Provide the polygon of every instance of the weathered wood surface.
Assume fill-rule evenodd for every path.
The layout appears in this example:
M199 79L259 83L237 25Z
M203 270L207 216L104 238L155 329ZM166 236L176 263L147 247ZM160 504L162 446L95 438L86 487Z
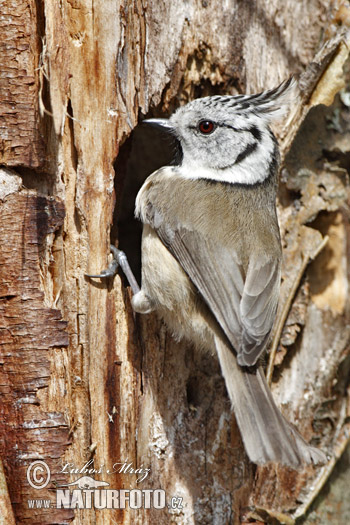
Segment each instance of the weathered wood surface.
M41 12L37 10L40 3L33 0L24 1L12 0L0 0L0 7L0 91L1 95L0 104L0 163L10 166L27 166L35 168L43 167L45 155L41 124L39 117L39 76L37 70L39 66L39 56L41 45L40 38Z
M347 36L342 34L349 25L349 9L345 2L325 0L270 2L176 0L172 2L77 0L33 3L29 0L2 0L0 5L6 32L0 33L0 42L6 52L0 59L1 78L0 129L2 164L21 167L4 175L0 207L4 220L0 228L3 283L7 283L2 303L6 323L16 322L12 307L22 318L22 333L0 342L10 346L2 356L7 417L2 424L2 455L9 492L18 523L43 523L43 515L25 507L29 495L25 472L27 458L21 457L15 443L53 463L55 473L66 461L80 467L93 458L98 478L110 483L110 488L165 489L169 502L172 496L183 498L183 508L158 510L76 510L74 523L135 523L224 524L250 520L290 522L305 511L347 442L349 307L348 290L348 166L349 107L338 97L331 108L315 107L303 121L313 104L330 103L344 81L343 65L347 55ZM164 162L167 155L165 142L138 129L130 136L142 115L165 115L193 97L217 93L251 92L273 86L292 73L301 74L301 95L287 121L277 129L285 152L289 151L281 176L279 212L285 251L282 305L296 282L301 281L279 345L273 375L273 391L307 439L313 439L330 453L330 462L323 470L310 467L300 472L270 467L257 469L247 461L215 356L201 356L188 345L174 342L154 315L136 319L130 308L129 294L118 275L112 284L89 280L83 274L105 268L112 222L112 241L119 239L123 248L137 253L138 237L131 222L133 198L144 176ZM135 475L121 473L107 474L106 469L123 460L152 470L146 480L138 484ZM31 386L30 402L18 409L16 384ZM48 523L64 523L69 519L51 509L44 514ZM34 437L22 425L29 419L38 422ZM314 262L307 264L328 234L328 242ZM47 228L39 237L34 216ZM9 231L14 231L12 242L2 240ZM80 477L59 475L66 483ZM19 176L24 189L12 182ZM15 300L6 288L16 289ZM47 427L38 423L56 420ZM23 276L31 285L23 287Z
M54 354L58 363L62 358L62 348L69 346L65 323L59 311L48 305L46 294L41 288L42 267L51 263L44 258L54 234L63 223L64 208L62 203L50 197L42 197L27 191L10 192L0 207L1 239L0 266L0 345L1 349L0 390L1 399L0 412L1 455L7 477L11 500L16 516L20 516L22 520L33 519L33 511L28 509L27 500L38 496L38 492L28 484L26 476L27 466L36 459L45 458L53 472L57 472L62 456L70 443L68 423L62 406L49 399L47 394ZM67 519L71 515L71 511L50 510L37 513L36 519L44 524ZM50 389L65 388L61 378L60 385L51 385ZM52 480L60 479L53 475Z

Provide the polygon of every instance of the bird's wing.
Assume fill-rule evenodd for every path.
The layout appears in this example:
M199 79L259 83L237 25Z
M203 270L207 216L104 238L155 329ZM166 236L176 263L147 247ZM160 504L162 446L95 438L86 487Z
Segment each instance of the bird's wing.
M274 320L278 300L280 280L280 266L279 261L268 256L251 259L245 273L236 253L230 248L221 245L213 238L204 237L200 232L191 230L185 226L167 222L164 216L148 201L147 206L146 220L155 230L163 243L180 264L202 296L222 328L237 353L238 363L243 366L250 366L255 364L259 356L265 349Z

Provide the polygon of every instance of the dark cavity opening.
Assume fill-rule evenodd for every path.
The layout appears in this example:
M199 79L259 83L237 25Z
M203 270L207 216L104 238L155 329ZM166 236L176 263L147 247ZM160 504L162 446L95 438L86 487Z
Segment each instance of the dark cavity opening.
M143 118L153 118L153 114L140 119L140 124L136 126L130 136L121 147L114 166L116 175L115 180L116 206L110 242L114 243L118 238L118 247L125 252L135 276L140 284L141 278L141 244L142 224L134 218L135 200L138 192L147 177L162 166L179 164L181 160L181 148L179 143L173 135L146 124L142 124ZM160 118L164 115L155 115Z

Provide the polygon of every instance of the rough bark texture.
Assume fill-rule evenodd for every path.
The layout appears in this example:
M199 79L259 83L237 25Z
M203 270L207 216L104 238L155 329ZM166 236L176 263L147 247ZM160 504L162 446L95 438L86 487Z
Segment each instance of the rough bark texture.
M40 33L37 29L40 25L40 14L37 9L37 3L33 0L19 2L15 0L1 0L0 5L1 56L0 61L0 90L1 94L0 107L0 127L1 131L0 144L0 163L10 166L28 165L37 168L43 165L45 152L42 137L40 132L39 111L39 77L37 70L39 65Z
M0 0L0 162L5 166L0 175L0 328L1 454L5 477L0 473L0 514L11 519L10 499L17 523L135 524L176 523L180 524L293 523L300 516L308 523L348 522L349 508L339 495L350 476L344 472L333 478L330 493L321 491L349 441L349 247L348 188L350 120L349 94L344 90L332 101L349 77L348 57L350 16L348 4L342 0L205 1L87 0ZM276 354L269 367L273 391L289 420L293 420L304 435L330 454L325 467L308 467L298 472L277 466L257 468L247 460L215 355L201 355L189 345L175 342L153 314L139 319L132 314L129 291L120 275L109 283L84 277L106 267L110 239L120 243L139 272L139 228L132 219L133 201L140 184L149 173L169 160L173 145L137 126L142 117L167 115L180 104L198 96L220 93L252 92L274 86L292 73L300 75L300 96L287 119L277 130L285 159L280 181L279 214L285 254L280 308L275 329ZM165 489L168 507L161 509L29 509L27 499L42 498L54 501L56 486L78 480L82 473L62 474L62 467L70 462L72 471L93 460L94 478L109 483L109 489ZM51 483L41 492L28 485L26 468L35 460L45 460L51 471ZM138 483L139 475L120 468L124 460L134 468L151 469L146 479Z
M32 511L23 505L24 500L36 497L36 491L27 483L26 470L31 461L43 457L50 461L52 470L59 470L58 463L70 442L68 423L64 415L58 408L40 401L40 389L48 389L51 369L48 350L68 346L68 335L66 331L66 323L58 310L47 306L40 281L40 273L44 255L48 247L48 238L63 224L64 208L60 201L24 191L7 195L0 212L1 231L0 278L0 337L2 354L1 359L1 451L10 491L11 500L16 515L20 515L22 519L32 519ZM49 516L38 514L36 518L42 523L65 520L72 512L50 510Z

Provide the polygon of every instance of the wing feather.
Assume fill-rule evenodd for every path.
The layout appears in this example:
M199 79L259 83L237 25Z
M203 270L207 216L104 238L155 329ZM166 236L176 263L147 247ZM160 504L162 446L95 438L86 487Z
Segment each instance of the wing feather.
M265 349L273 323L277 306L280 276L280 269L278 261L267 258L250 262L246 276L236 253L224 246L219 245L215 240L206 238L197 231L193 231L181 225L171 226L164 221L157 210L157 214L149 214L148 219L153 215L157 217L157 221L151 222L161 240L180 264L202 296L219 323L237 353L238 361L242 366L250 366L255 364L259 356Z
M169 217L165 217L162 208L158 206L150 194L152 186L149 182L139 194L139 212L143 218L157 233L163 243L177 260L202 296L237 353L238 363L243 366L254 365L261 353L265 350L274 319L278 300L280 277L280 267L279 258L266 255L250 259L246 268L239 259L239 255L232 247L232 243L224 243L206 234L201 233L201 228L191 229L190 225L181 221L175 210ZM187 214L182 212L184 222ZM196 217L199 225L201 223L200 218Z

